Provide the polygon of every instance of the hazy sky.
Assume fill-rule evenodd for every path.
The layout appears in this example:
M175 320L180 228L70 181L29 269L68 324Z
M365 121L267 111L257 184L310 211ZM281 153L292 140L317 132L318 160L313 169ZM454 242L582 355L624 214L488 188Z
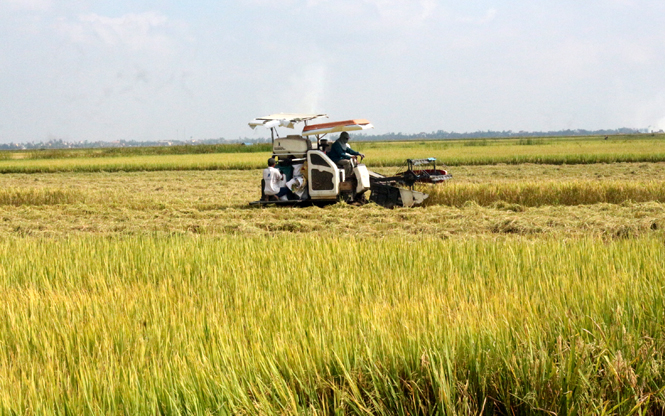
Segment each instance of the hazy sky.
M511 0L448 1L426 0L250 0L227 1L125 0L106 1L82 0L0 0L0 142L40 141L55 138L69 140L154 140L263 137L267 132L252 131L246 124L253 118L276 112L326 112L334 119L367 118L376 125L375 133L435 131L599 129L625 127L665 129L665 2L661 0Z

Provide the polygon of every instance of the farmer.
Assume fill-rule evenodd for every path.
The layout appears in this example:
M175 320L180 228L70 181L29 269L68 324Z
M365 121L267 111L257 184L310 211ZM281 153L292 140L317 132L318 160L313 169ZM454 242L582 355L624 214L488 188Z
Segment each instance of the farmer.
M263 170L264 190L264 194L267 200L273 200L277 199L284 200L288 200L287 195L289 191L285 184L285 177L275 166L276 162L274 158L268 158L268 167Z
M364 154L357 152L348 146L348 142L350 138L348 132L342 132L337 140L333 144L327 156L340 167L344 168L346 177L348 178L352 175L354 166L356 166L358 161L357 157L365 158Z

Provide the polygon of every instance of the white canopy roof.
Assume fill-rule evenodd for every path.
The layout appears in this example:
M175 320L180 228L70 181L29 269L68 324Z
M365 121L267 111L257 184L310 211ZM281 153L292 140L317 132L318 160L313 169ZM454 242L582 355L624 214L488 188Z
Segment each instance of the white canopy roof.
M254 129L258 126L263 126L267 128L280 127L285 127L293 129L295 123L303 122L322 117L329 117L325 114L310 114L288 113L280 113L262 117L256 118L248 123L251 128Z

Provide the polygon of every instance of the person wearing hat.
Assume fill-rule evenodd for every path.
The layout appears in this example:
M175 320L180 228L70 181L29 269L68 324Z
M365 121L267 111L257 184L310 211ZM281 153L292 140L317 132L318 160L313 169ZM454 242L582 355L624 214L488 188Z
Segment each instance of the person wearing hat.
M284 184L285 177L276 167L275 169L276 162L274 158L268 158L268 167L263 170L264 194L268 200L273 200L277 199L282 200L288 200L287 194L290 192Z
M354 166L357 165L357 157L365 158L365 155L354 150L347 145L350 138L348 132L342 132L337 140L333 144L327 155L338 166L344 168L346 178L352 175Z

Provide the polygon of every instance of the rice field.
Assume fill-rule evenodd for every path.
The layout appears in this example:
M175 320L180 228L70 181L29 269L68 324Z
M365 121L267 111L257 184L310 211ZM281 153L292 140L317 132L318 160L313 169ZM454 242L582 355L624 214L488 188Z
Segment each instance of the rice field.
M477 237L488 238L514 234L539 238L545 236L596 236L602 238L648 235L665 230L665 205L656 199L660 184L665 183L665 163L646 164L569 165L565 166L537 165L476 166L454 168L454 180L444 185L425 189L431 194L426 207L389 211L371 204L360 208L339 204L324 208L278 209L252 209L247 203L259 198L260 171L198 171L103 173L11 174L1 175L0 204L0 236L65 237L72 235L114 236L119 235L185 234L214 236L221 235L268 235L322 233L378 237L389 236ZM587 194L574 189L555 205L547 200L574 184L587 188L604 189L618 183L628 183L632 198L608 203L603 193ZM532 183L531 203L516 191L525 186ZM53 196L48 201L41 194ZM543 182L539 188L536 177ZM444 196L454 200L446 202Z
M352 143L354 148L367 154L366 164L372 168L404 166L406 157L416 158L433 157L451 166L470 165L488 165L501 163L518 165L526 163L555 165L574 164L665 162L665 135L621 136L606 140L600 139L572 139L568 138L538 139L527 141L523 139L498 140L380 142L362 142ZM17 153L5 152L4 157L0 157L0 173L107 172L194 170L258 169L264 167L270 152L264 146L249 146L244 153L240 147L226 149L222 148L216 153L207 153L215 150L207 147L197 150L197 146L182 146L184 154L161 154L140 149L102 153L76 151L51 151L46 158L38 152Z
M0 178L0 414L329 415L528 415L532 414L609 415L665 414L665 200L665 162L643 160L664 152L657 137L634 140L536 140L529 144L513 140L444 143L360 144L379 172L390 174L400 170L394 155L449 157L457 162L495 156L486 165L450 164L455 179L438 187L424 187L430 196L425 207L388 210L372 204L359 207L338 204L322 208L249 208L247 203L258 198L261 172L251 164L265 164L262 152L66 157L0 160L0 168L10 166ZM567 157L590 160L605 153L638 162L562 163ZM531 156L536 163L514 163L501 158ZM539 163L553 156L560 162Z
M444 186L429 186L419 188L431 195L426 201L426 205L434 205L461 206L470 203L486 206L502 202L528 207L568 205L570 206L596 204L600 203L617 204L628 202L665 202L665 181L629 181L611 180L602 182L596 181L530 181L516 183L462 184L449 183Z
M526 241L518 240L369 239L308 236L301 237L142 237L101 239L88 237L50 240L18 239L0 242L0 338L0 403L5 413L28 414L430 414L529 414L545 410L568 414L660 413L665 405L663 389L663 293L665 270L663 238L638 238L607 243L594 239Z

